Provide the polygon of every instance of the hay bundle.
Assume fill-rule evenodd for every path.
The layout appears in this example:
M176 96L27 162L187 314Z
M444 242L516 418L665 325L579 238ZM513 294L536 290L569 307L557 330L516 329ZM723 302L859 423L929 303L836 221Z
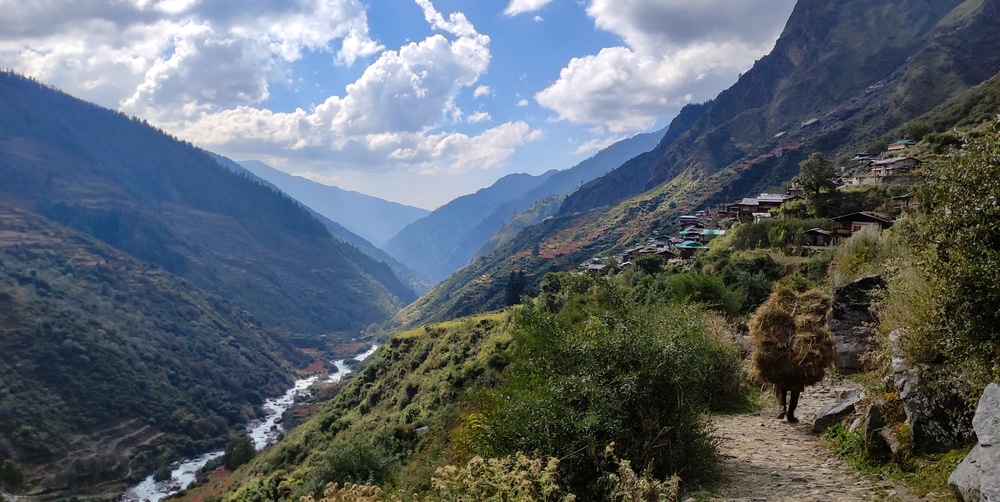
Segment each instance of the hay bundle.
M815 289L798 295L792 291L784 288L777 288L749 319L749 331L753 349L751 360L754 375L759 379L783 389L803 388L823 380L826 368L832 364L835 357L834 342L827 326L827 317L832 299Z

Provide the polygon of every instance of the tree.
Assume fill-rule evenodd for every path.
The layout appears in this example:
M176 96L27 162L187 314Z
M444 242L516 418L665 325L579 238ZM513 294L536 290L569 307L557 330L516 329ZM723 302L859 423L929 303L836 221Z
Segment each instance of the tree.
M520 303L520 298L526 286L526 279L523 271L511 271L505 286L504 295L504 306L512 306Z
M233 470L242 465L248 462L255 456L256 452L251 438L245 434L241 434L230 439L225 447L222 462L228 469Z
M797 179L808 196L817 196L825 190L832 191L836 188L832 180L835 172L835 166L833 162L829 160L821 153L817 152L813 152L807 159L799 163L800 171Z

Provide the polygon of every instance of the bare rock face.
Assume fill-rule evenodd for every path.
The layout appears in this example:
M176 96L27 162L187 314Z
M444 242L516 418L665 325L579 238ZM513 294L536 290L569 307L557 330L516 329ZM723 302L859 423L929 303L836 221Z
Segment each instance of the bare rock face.
M986 388L979 402L973 423L979 442L950 476L949 483L958 500L964 502L1000 502L1000 385L991 382Z
M909 432L913 451L917 453L946 452L967 442L974 434L971 417L953 412L963 408L961 398L954 392L932 383L945 380L946 368L940 365L907 361L898 346L899 338L906 334L901 330L894 330L889 336L892 347L892 369L895 387L904 404L904 410L909 422Z
M876 348L873 330L870 326L875 324L876 320L870 309L873 294L886 286L884 280L878 275L864 277L834 290L831 315L829 326L837 345L836 368L842 372L855 372L863 369L862 356Z

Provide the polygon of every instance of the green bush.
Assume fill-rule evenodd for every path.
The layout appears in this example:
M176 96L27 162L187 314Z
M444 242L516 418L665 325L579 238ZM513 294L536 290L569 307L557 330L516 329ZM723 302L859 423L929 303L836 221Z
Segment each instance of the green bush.
M616 453L634 465L648 466L650 475L661 480L677 473L685 482L694 484L713 479L719 461L702 412L709 409L727 407L744 399L740 380L741 364L737 347L717 334L713 316L700 307L689 305L639 305L629 292L606 281L597 281L584 299L573 304L573 315L554 314L543 308L523 309L516 314L510 365L496 391L482 396L482 420L475 420L476 448L483 457L503 457L522 451L537 457L560 458L560 478L580 497L606 498L609 487L598 481L602 473L616 472L616 464L604 454L605 447L614 442Z

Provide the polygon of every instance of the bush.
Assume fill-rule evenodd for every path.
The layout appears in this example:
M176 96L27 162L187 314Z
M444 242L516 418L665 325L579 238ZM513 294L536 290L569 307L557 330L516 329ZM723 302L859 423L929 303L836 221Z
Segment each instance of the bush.
M503 457L521 451L536 457L560 457L560 477L579 497L607 498L609 486L598 481L602 473L616 472L616 463L603 454L605 447L613 442L620 456L634 465L648 466L650 476L663 480L677 473L685 482L696 483L712 480L719 462L702 413L711 408L721 408L745 399L741 385L741 364L737 347L712 329L711 315L699 307L688 305L639 305L627 292L606 281L598 281L584 299L576 298L573 315L553 314L541 308L525 309L516 313L510 366L496 391L482 397L482 418L475 423L476 449L485 457Z

